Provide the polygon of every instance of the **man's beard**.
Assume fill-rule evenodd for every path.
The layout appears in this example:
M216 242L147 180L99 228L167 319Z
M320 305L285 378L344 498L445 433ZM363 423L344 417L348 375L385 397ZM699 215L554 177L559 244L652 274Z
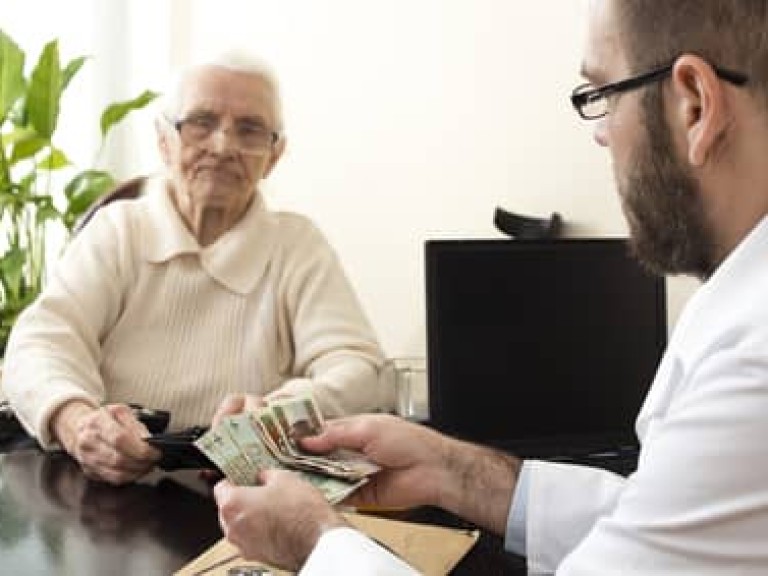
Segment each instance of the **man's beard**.
M642 110L646 126L645 141L638 145L634 163L630 166L624 179L617 181L621 193L622 207L630 229L630 246L636 257L653 272L660 274L690 274L703 279L711 275L717 265L714 261L712 236L706 224L697 182L675 151L669 127L664 118L661 91L650 89L642 99Z

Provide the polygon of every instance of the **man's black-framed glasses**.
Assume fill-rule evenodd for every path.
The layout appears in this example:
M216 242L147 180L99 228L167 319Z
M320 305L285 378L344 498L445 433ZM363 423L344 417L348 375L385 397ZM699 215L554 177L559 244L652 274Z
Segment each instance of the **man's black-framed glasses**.
M231 130L237 149L244 153L259 153L271 150L280 138L280 133L250 119L238 119L233 124ZM174 120L167 118L179 134L182 144L193 146L204 146L215 133L221 129L221 119L214 114L204 113L202 114L193 114L187 117Z
M637 89L653 82L660 81L670 74L674 67L675 61L666 65L638 75L616 82L597 87L588 82L578 86L573 90L570 98L573 106L579 115L586 120L596 119L606 116L609 111L609 96ZM713 69L720 78L737 86L742 86L748 81L746 74L714 66Z

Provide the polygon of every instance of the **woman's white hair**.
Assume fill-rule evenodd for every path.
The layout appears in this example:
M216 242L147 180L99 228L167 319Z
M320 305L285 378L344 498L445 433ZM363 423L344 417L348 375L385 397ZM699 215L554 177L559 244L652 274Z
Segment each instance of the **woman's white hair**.
M255 76L265 81L273 95L274 115L276 123L275 130L283 131L283 122L282 107L279 86L276 76L272 68L266 61L243 50L230 50L218 54L206 60L188 66L180 70L173 76L168 89L163 95L161 109L163 114L172 119L177 115L180 109L182 93L185 81L189 75L205 67L214 66Z

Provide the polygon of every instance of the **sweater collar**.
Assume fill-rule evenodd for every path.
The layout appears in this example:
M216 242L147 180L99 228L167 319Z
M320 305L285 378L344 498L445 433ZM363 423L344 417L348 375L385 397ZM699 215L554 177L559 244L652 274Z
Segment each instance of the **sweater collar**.
M160 178L150 178L145 191L148 206L149 224L144 242L144 254L150 263L162 263L184 256L196 256L202 268L210 277L230 290L242 295L251 293L265 273L276 244L277 236L274 220L265 206L261 195L257 193L247 211L235 225L209 246L201 247L187 228L170 197L167 180Z

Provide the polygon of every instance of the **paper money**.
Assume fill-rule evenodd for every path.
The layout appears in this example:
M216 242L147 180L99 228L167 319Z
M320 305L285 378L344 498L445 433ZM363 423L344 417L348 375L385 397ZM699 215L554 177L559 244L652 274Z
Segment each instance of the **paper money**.
M247 458L257 470L279 467L279 461L272 456L254 427L249 414L239 414L234 416L224 419L223 424L229 431L230 436L239 447Z
M298 443L300 439L306 436L316 435L322 431L324 424L322 416L311 396L302 396L294 398L282 399L269 405L267 409L276 419L283 441L292 456L303 459L306 455L301 449ZM321 472L354 481L370 475L378 471L379 467L366 460L359 454L349 451L339 450L329 455L321 456L313 455L308 465L313 469L317 469Z
M356 482L350 482L312 472L300 471L301 477L317 488L324 496L329 503L336 504L343 500L363 484L367 483L368 479L364 478Z
M360 454L349 451L338 451L328 455L314 455L301 450L299 440L303 437L320 433L324 426L324 420L312 397L308 395L282 398L250 414L240 414L226 417L214 428L195 441L195 445L212 460L233 483L239 485L255 485L258 480L259 471L272 468L294 469L305 480L320 490L330 503L336 504L367 482L370 475L378 471L379 467L363 458Z
M324 422L320 413L311 397L297 397L299 398L282 399L270 404L269 408L274 414L278 424L292 448L299 451L298 440L304 437L316 435L322 431Z
M236 485L252 485L255 481L258 470L248 459L243 451L234 441L231 437L226 426L218 426L217 428L206 433L193 443L210 459L214 462L225 475Z

